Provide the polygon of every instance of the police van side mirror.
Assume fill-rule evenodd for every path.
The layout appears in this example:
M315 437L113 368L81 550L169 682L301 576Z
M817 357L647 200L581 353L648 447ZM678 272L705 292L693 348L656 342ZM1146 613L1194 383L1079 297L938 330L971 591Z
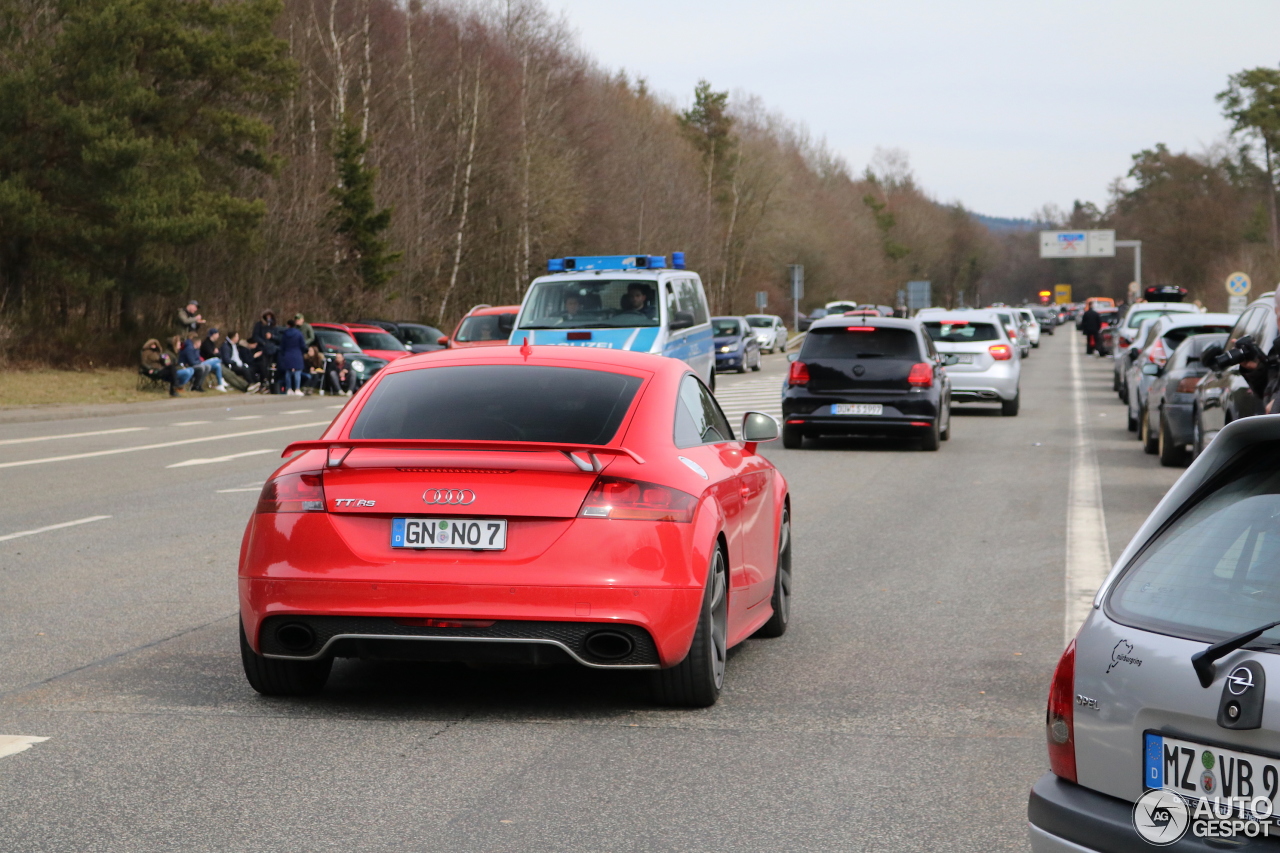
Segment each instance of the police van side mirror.
M692 314L687 312L676 312L670 318L668 324L668 328L672 330L677 330L691 328L694 324L694 319Z

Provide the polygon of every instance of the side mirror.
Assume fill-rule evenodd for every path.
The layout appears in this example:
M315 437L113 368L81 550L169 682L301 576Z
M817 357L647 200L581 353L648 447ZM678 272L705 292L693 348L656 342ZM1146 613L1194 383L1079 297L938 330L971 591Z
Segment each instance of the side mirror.
M1208 347L1204 350L1200 359L1202 365L1211 370L1217 370L1215 363L1218 357L1226 351L1221 345L1213 344Z
M1148 363L1143 365L1141 370L1144 375L1153 376L1159 376L1162 372L1159 365L1152 363Z
M440 336L437 340L437 344L448 347L449 340L448 336Z
M747 412L743 418L741 434L743 441L747 443L747 452L754 452L756 443L774 441L780 437L780 428L778 422L770 415L758 412Z
M668 324L668 328L672 330L677 330L691 328L694 324L694 319L692 314L687 312L675 312L670 318Z

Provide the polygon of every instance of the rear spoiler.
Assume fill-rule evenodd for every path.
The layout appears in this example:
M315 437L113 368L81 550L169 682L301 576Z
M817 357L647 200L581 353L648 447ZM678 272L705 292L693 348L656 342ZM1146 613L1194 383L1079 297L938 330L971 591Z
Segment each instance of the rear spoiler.
M586 472L598 472L604 469L597 455L625 456L642 465L645 460L629 448L619 447L539 442L426 439L335 439L291 442L283 451L282 458L300 451L328 450L327 468L340 466L351 450L360 448L404 450L461 450L523 452L548 451L561 453L580 470Z

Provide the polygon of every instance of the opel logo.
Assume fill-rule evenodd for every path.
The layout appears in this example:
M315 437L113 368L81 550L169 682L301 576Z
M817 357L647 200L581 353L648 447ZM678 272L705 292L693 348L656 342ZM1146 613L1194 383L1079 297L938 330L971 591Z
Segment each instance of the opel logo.
M1239 696L1254 686L1253 675L1250 669L1244 666L1240 666L1230 673L1227 680L1227 687L1231 694Z
M423 494L423 500L425 504L470 505L476 500L476 495L471 489L428 489Z

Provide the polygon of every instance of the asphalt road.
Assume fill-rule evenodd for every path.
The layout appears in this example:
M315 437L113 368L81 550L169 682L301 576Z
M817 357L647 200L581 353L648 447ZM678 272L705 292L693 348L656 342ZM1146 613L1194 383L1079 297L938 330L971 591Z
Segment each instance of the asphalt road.
M571 669L533 672L339 662L325 694L306 701L262 699L241 674L236 641L235 564L244 523L285 442L317 435L339 401L328 398L178 406L0 425L0 735L48 738L7 757L0 736L0 851L673 851L1026 850L1025 807L1029 784L1047 768L1042 721L1048 680L1063 646L1065 520L1074 426L1069 351L1080 339L1065 326L1024 364L1022 414L1012 419L980 406L956 411L952 439L934 454L897 441L830 442L800 450L766 449L792 482L796 586L792 628L782 640L751 640L733 652L721 703L702 712L656 708L634 675ZM1160 468L1125 429L1124 409L1110 389L1110 362L1083 358L1089 432L1100 466L1110 551L1117 554L1179 472ZM773 409L786 361L779 354L759 373L718 377L727 410Z

